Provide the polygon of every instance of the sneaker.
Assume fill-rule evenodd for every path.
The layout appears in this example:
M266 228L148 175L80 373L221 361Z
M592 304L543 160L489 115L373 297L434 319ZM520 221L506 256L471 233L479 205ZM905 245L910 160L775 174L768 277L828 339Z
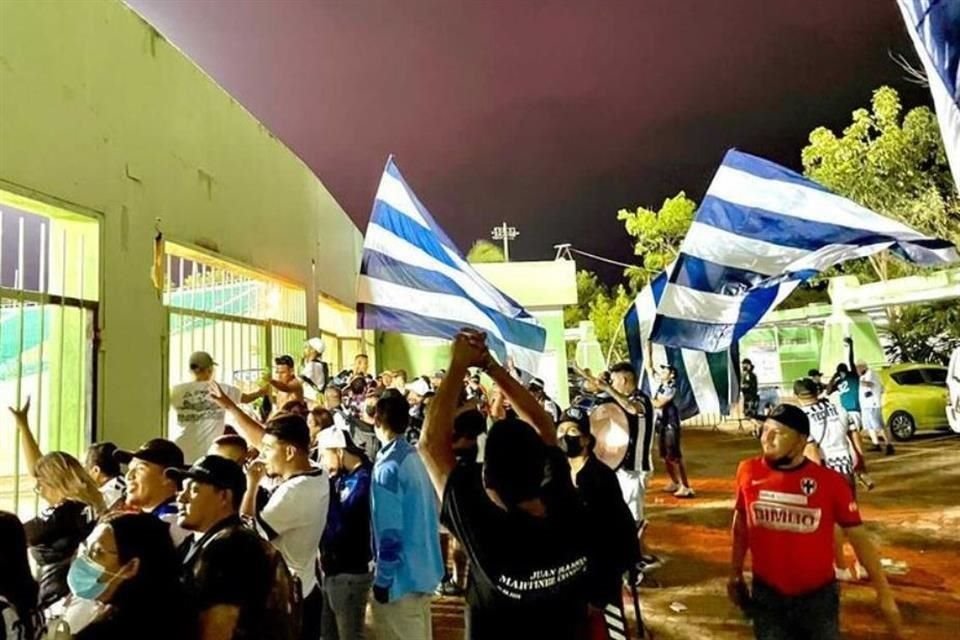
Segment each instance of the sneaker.
M835 567L835 574L836 580L843 582L851 582L855 581L854 575L849 568L840 569Z
M657 556L650 554L642 554L637 565L639 572L647 571L658 568L663 565L663 561Z
M869 574L865 567L858 562L855 566L854 571L855 576L858 581L864 581L869 580Z
M677 490L673 495L678 498L691 498L695 497L695 492L690 487L680 486Z
M441 583L436 592L437 595L448 597L457 597L463 595L464 591L461 588L451 581L445 581Z
M867 474L863 473L859 473L856 477L859 484L863 485L867 491L871 491L875 488L875 484L872 480Z
M665 487L661 490L666 493L674 493L678 491L681 487L677 483L672 482Z
M893 455L895 452L893 445L888 443L886 446L885 455Z

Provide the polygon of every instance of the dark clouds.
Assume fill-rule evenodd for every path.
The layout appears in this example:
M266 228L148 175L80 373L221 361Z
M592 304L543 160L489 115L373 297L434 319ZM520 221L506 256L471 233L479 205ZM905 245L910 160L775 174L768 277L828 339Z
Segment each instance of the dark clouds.
M655 205L682 189L698 200L726 149L734 146L796 168L808 132L817 125L843 126L854 108L867 104L872 89L886 82L900 89L908 106L930 101L924 90L907 84L888 51L916 60L894 0L610 0L593 2L516 0L128 0L303 158L362 229L387 154L394 153L405 176L443 227L463 249L505 218L522 232L511 252L516 259L552 258L551 244L567 241L594 252L629 261L631 247L614 215L621 206Z

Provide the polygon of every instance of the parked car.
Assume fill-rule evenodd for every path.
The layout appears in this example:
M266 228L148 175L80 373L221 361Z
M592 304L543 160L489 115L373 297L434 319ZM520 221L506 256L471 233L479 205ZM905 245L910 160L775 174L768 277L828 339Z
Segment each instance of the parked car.
M886 423L897 440L908 440L919 430L949 428L947 416L948 394L947 383L947 368L936 365L905 363L885 367L880 370L880 375L884 388L882 412Z
M957 433L960 433L960 346L953 351L948 366L947 386L949 391L949 403L947 411L948 420L950 424L950 429Z

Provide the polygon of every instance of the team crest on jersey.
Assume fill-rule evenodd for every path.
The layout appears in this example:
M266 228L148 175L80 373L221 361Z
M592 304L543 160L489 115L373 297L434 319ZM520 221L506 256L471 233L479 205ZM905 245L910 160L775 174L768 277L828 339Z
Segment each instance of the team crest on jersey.
M816 492L817 488L817 482L812 478L808 477L804 477L801 481L800 485L802 493L807 496L812 496Z

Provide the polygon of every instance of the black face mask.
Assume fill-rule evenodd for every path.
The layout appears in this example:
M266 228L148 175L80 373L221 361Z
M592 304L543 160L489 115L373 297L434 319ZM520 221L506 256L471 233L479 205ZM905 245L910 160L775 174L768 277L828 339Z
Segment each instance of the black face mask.
M581 436L576 436L568 435L562 437L559 444L561 449L566 453L567 457L578 457L582 455L584 451L584 447L581 441Z
M454 451L458 463L467 464L476 463L479 454L478 446L474 445L469 447L461 448Z

